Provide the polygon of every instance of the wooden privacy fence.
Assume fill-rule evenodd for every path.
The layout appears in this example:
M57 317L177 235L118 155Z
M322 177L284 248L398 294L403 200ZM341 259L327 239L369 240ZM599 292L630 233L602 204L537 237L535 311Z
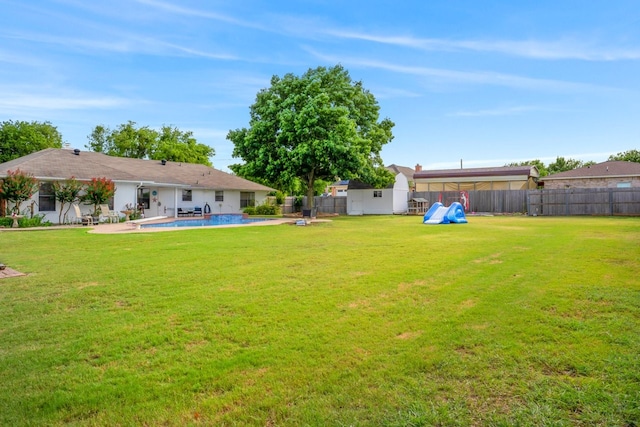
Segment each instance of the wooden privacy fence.
M621 215L640 215L640 188L572 188L568 189L544 190L528 190L528 209L529 215L563 216L578 215L598 215L602 216Z
M503 213L519 213L531 215L561 216L578 215L598 215L602 216L619 215L640 216L640 188L570 188L572 189L527 190L508 190L468 191L469 205L467 212L490 213L498 214ZM444 191L442 192L412 192L408 193L408 199L417 198L426 199L428 207L439 201L448 206L455 202L461 202L461 195L459 191ZM315 197L314 201L317 213L336 213L342 215L347 215L347 197ZM287 197L283 209L283 213L294 213L293 198Z
M318 196L314 198L314 204L316 213L336 213L342 215L347 215L347 197L324 197ZM287 214L295 213L296 211L301 211L301 207L295 208L295 197L286 197L284 203L281 207L282 213ZM306 206L306 197L303 198L302 206Z
M315 197L314 202L316 209L318 213L336 213L342 215L347 215L347 197Z
M528 190L492 190L488 191L468 191L469 203L469 208L466 212L509 213L523 213L527 212L527 194ZM461 191L444 191L442 192L416 192L410 193L409 198L422 198L427 199L429 207L436 202L440 202L447 206L454 202L461 202Z

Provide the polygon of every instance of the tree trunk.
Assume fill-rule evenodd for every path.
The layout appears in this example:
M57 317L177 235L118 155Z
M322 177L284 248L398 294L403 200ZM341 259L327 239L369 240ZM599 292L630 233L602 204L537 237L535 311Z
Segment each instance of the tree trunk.
M312 209L314 205L314 188L315 180L314 173L310 172L308 176L307 187L307 196L306 200L305 209Z

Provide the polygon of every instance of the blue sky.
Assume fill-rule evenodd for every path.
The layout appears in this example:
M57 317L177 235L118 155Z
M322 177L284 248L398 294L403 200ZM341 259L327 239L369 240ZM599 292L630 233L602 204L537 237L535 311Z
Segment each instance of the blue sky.
M241 161L231 157L233 146L225 137L229 130L248 126L249 108L259 90L268 87L271 75L302 74L309 68L341 64L358 80L378 98L382 116L395 121L394 138L381 152L385 163L413 167L419 162L425 169L465 167L500 166L510 162L539 159L548 164L558 156L583 160L604 161L610 154L640 148L640 2L636 0L438 1L295 1L59 0L0 0L0 120L51 121L74 148L84 148L91 131L98 123L113 128L129 120L155 129L168 124L193 133L199 141L215 148L214 166L228 172L228 165Z

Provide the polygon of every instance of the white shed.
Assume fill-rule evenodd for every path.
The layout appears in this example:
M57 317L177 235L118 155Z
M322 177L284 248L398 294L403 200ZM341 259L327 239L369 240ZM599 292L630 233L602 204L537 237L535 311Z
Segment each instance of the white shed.
M408 197L409 189L408 180L402 173L396 175L394 183L383 189L377 189L367 184L358 181L350 180L347 195L347 215L353 215L384 214L406 214L408 207Z

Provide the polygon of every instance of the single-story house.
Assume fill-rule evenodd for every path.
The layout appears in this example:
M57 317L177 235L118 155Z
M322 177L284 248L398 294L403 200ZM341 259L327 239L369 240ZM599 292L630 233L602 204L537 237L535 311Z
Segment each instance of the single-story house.
M537 188L539 175L537 167L533 165L521 166L512 166L481 168L466 168L442 170L424 170L418 165L414 174L414 179L417 192L438 191L470 191L493 190L512 190L533 189Z
M403 214L407 213L409 188L407 179L402 173L398 173L395 177L395 182L382 189L377 189L360 181L354 180L349 181L347 196L347 215L354 215L381 214Z
M35 177L38 182L38 190L26 204L33 206L35 214L44 214L46 220L57 224L61 207L54 197L52 182L74 178L79 181L89 181L93 178L107 178L114 182L116 191L113 200L109 201L109 208L119 212L127 206L144 206L145 217L161 216L178 217L178 209L209 208L212 213L240 213L244 207L262 204L273 189L205 165L156 160L147 160L108 156L102 153L78 150L49 148L0 164L0 178L7 176L8 172L19 170ZM89 213L94 207L80 204L83 213Z
M640 188L640 163L625 161L608 161L543 177L544 189L585 188Z

